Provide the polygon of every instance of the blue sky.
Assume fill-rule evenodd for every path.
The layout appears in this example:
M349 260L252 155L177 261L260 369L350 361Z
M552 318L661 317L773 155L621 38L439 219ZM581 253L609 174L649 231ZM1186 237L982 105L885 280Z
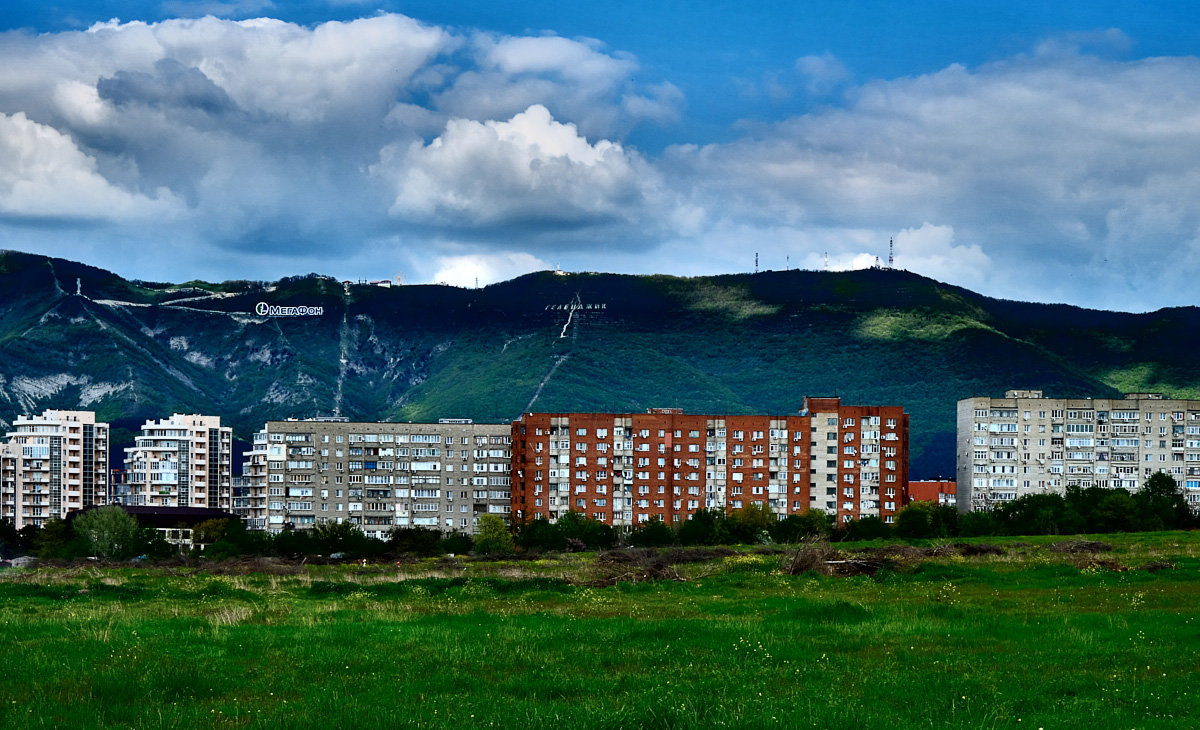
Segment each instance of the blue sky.
M0 12L0 245L82 260L131 277L162 280L263 278L315 271L351 278L487 283L544 267L688 275L750 270L756 251L764 268L869 266L896 238L899 266L995 296L1137 311L1193 303L1191 285L1200 270L1200 85L1200 12L1182 2L1121 3L919 2L560 2L270 2L266 0L168 0L161 2L5 2Z

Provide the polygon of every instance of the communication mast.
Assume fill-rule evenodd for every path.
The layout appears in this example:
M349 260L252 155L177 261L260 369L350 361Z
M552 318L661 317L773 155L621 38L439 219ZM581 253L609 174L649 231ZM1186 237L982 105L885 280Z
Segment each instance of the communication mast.
M888 269L894 268L894 238L889 238L889 248L888 265Z

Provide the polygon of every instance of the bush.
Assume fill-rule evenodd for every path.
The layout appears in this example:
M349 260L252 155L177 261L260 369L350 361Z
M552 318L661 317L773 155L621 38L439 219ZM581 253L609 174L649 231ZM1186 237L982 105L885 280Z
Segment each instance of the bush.
M629 544L636 547L659 547L671 545L675 542L674 532L658 518L655 517L630 533L628 539Z
M460 532L452 532L442 537L439 543L439 551L443 553L449 553L457 555L470 553L474 547L474 542L470 536Z
M809 509L803 513L789 515L784 519L776 522L771 529L771 535L775 542L786 543L795 543L810 537L828 538L832 529L833 520L831 516L819 509Z
M491 514L484 514L479 517L477 532L474 545L476 553L487 555L506 555L514 552L516 545L509 528L501 517Z
M139 527L135 519L118 506L105 506L87 511L75 518L72 528L75 534L87 548L93 556L110 559L126 559L135 555L139 547Z

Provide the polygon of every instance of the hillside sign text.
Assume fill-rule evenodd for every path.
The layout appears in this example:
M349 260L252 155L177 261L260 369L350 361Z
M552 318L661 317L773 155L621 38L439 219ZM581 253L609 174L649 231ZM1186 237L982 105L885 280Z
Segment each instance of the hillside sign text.
M281 306L269 305L264 302L259 302L255 307L255 313L260 316L282 317L301 316L318 316L323 314L323 307L295 306Z

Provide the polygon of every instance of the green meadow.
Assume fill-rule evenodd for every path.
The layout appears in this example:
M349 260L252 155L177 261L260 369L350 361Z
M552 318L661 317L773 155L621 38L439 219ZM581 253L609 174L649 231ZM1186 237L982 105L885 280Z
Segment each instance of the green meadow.
M838 545L840 559L874 561L874 574L842 576L790 572L795 548L642 554L641 563L581 552L513 562L442 558L400 565L302 566L279 564L54 567L0 570L0 728L554 727L559 728L1180 728L1200 725L1200 532L1096 536L1112 549L1062 552L1050 545L1061 538L1005 538L989 554L927 542L923 557L905 546L881 560L877 544Z

